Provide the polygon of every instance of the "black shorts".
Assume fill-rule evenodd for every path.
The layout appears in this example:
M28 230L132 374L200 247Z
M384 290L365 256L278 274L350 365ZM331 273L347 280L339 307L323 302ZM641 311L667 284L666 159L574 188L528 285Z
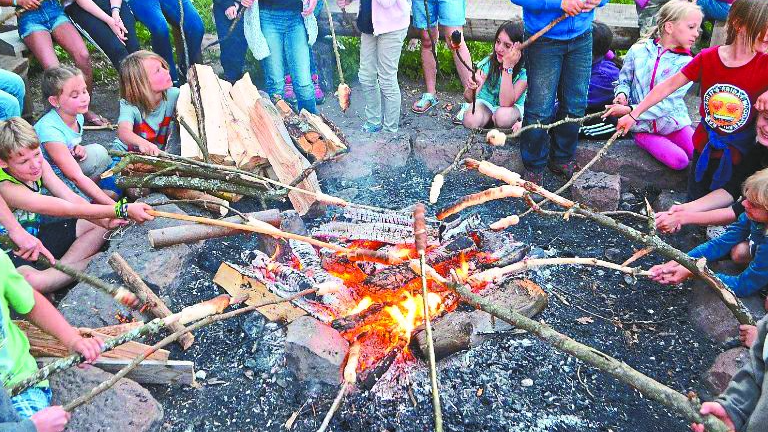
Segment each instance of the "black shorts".
M77 219L69 219L41 225L38 235L38 238L56 259L60 259L69 249L76 239L76 229ZM29 265L37 267L34 263L17 256L12 252L8 252L15 266Z

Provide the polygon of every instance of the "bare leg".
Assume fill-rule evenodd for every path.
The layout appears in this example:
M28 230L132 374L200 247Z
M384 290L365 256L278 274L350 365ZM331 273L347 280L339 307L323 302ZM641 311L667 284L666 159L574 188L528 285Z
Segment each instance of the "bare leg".
M46 69L59 66L59 62L53 47L53 41L50 33L43 31L37 31L32 33L23 39L24 43L28 47L35 58L40 62L42 67Z
M473 129L483 128L491 119L493 115L488 107L482 104L477 104L476 109L474 115L470 109L464 111L463 124L466 128Z
M421 55L426 88L426 92L434 95L436 92L436 82L437 66L432 51L432 41L433 37L437 42L438 34L437 28L429 28L429 32L426 30L421 30Z
M455 30L462 31L462 41L458 49L458 50L452 52L455 65L463 87L466 88L468 82L471 78L472 74L461 62L458 57L460 55L463 60L471 67L472 63L471 55L463 38L463 27L441 27L441 32L444 38L450 47L450 41L451 35Z
M520 113L517 107L499 107L493 116L493 120L494 124L497 128L512 128L515 123L520 120Z
M735 263L742 264L749 264L752 259L751 251L750 253L749 243L745 241L738 244L732 248L730 254L731 258Z

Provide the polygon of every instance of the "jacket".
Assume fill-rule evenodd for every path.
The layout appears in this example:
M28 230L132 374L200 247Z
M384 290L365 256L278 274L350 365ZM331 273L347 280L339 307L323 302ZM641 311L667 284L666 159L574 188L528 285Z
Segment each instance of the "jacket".
M722 405L735 425L736 432L760 432L765 431L768 420L768 390L765 379L766 365L768 358L768 345L766 345L766 337L768 337L768 317L764 317L757 324L758 335L750 351L747 363L733 377L726 390L715 400Z
M663 48L655 41L650 39L643 42L639 42L632 46L624 58L624 63L619 75L618 84L614 91L615 95L624 93L631 104L639 104L655 86L677 73L692 60L691 51L678 49L668 50ZM684 98L692 83L689 83L676 91L640 116L632 131L637 132L655 133L664 135L672 133L692 124Z
M411 16L411 0L372 0L372 18L375 36L403 29L409 27Z
M256 0L251 7L247 8L243 15L244 31L245 36L248 46L256 60L262 60L270 55L270 51L260 26L258 2ZM314 14L310 14L304 18L304 23L308 37L308 45L313 46L317 38L318 32L317 20Z
M511 2L520 6L523 8L523 19L526 32L532 34L537 32L562 15L561 0L511 0ZM560 40L569 40L577 37L591 30L594 17L594 9L587 13L582 13L565 19L556 25L545 34L544 38ZM608 0L601 0L599 7L601 7L608 3Z

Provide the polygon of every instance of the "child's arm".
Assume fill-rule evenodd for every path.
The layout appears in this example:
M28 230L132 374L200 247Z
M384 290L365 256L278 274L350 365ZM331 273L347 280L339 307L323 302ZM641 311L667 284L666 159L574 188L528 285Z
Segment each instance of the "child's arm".
M736 214L731 206L705 211L693 211L683 210L672 212L663 212L656 214L656 226L662 233L673 233L679 231L682 226L689 225L698 225L703 226L732 224L736 219Z
M733 247L745 240L749 237L751 222L743 213L735 223L728 226L724 234L698 246L689 252L688 255L694 258L705 258L710 262L728 255Z
M755 255L752 260L744 271L738 275L733 275L717 274L723 283L733 290L738 297L748 296L755 293L760 289L768 285L768 245L763 244L756 247Z
M85 175L65 144L60 142L48 142L44 144L48 154L64 175L70 180L82 191L96 202L102 204L114 205L115 202L100 189L96 183Z
M513 75L506 72L507 68L514 68L520 60L522 53L517 47L521 44L516 42L511 50L504 56L502 67L499 100L500 107L510 107L514 105L521 96L527 85L527 81L519 81L515 84Z
M129 121L120 121L118 124L118 137L127 147L129 151L137 151L148 155L155 156L159 154L160 150L157 146L133 132L133 124Z
M691 82L682 72L679 72L658 85L628 114L620 118L617 124L617 130L621 130L625 135L629 130L636 123L636 119L651 107L655 106L658 103L681 87Z
M86 359L86 363L93 363L99 356L103 349L103 341L96 337L92 338L83 338L77 330L69 324L61 314L43 295L38 292L33 290L34 300L34 307L25 316L35 325L47 333L57 338L66 347L71 351L82 354Z
M29 233L20 225L11 211L0 195L0 223L6 230L10 238L16 245L18 249L15 253L22 258L29 261L37 261L38 255L42 253L50 262L55 263L55 259L51 253L44 247L39 239Z
M127 40L127 30L121 20L117 20L102 10L99 6L95 4L93 0L75 0L76 3L84 10L107 25L118 38L121 42Z

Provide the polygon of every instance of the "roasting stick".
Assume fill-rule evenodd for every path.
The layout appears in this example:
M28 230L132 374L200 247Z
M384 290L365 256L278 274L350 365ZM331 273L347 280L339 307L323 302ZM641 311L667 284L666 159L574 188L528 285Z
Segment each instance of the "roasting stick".
M358 341L356 342L350 347L347 361L343 373L343 377L344 381L337 395L317 432L325 432L333 416L340 406L342 401L345 396L355 385L357 376L356 370L358 365L361 347Z
M148 210L147 213L153 216L199 223L224 227L239 230L259 233L288 239L292 239L304 242L320 247L329 249L346 254L349 259L361 261L369 261L392 265L401 263L405 260L399 257L395 254L365 249L352 249L315 239L311 237L286 232L274 227L267 223L254 219L250 219L247 224L241 224L202 217L167 212L154 210Z
M421 203L417 203L415 207L413 215L414 219L414 225L415 247L419 256L419 272L421 276L422 290L423 310L428 346L430 372L435 428L435 432L443 432L443 425L436 369L436 363L431 323L429 312L428 292L426 272L425 268L426 264L425 252L427 244L427 239L425 215L425 206Z
M337 95L342 112L346 112L350 105L351 88L345 83L344 74L342 68L340 57L338 50L334 24L328 0L324 0L324 2L328 18L331 34L333 46L340 83L337 89Z

